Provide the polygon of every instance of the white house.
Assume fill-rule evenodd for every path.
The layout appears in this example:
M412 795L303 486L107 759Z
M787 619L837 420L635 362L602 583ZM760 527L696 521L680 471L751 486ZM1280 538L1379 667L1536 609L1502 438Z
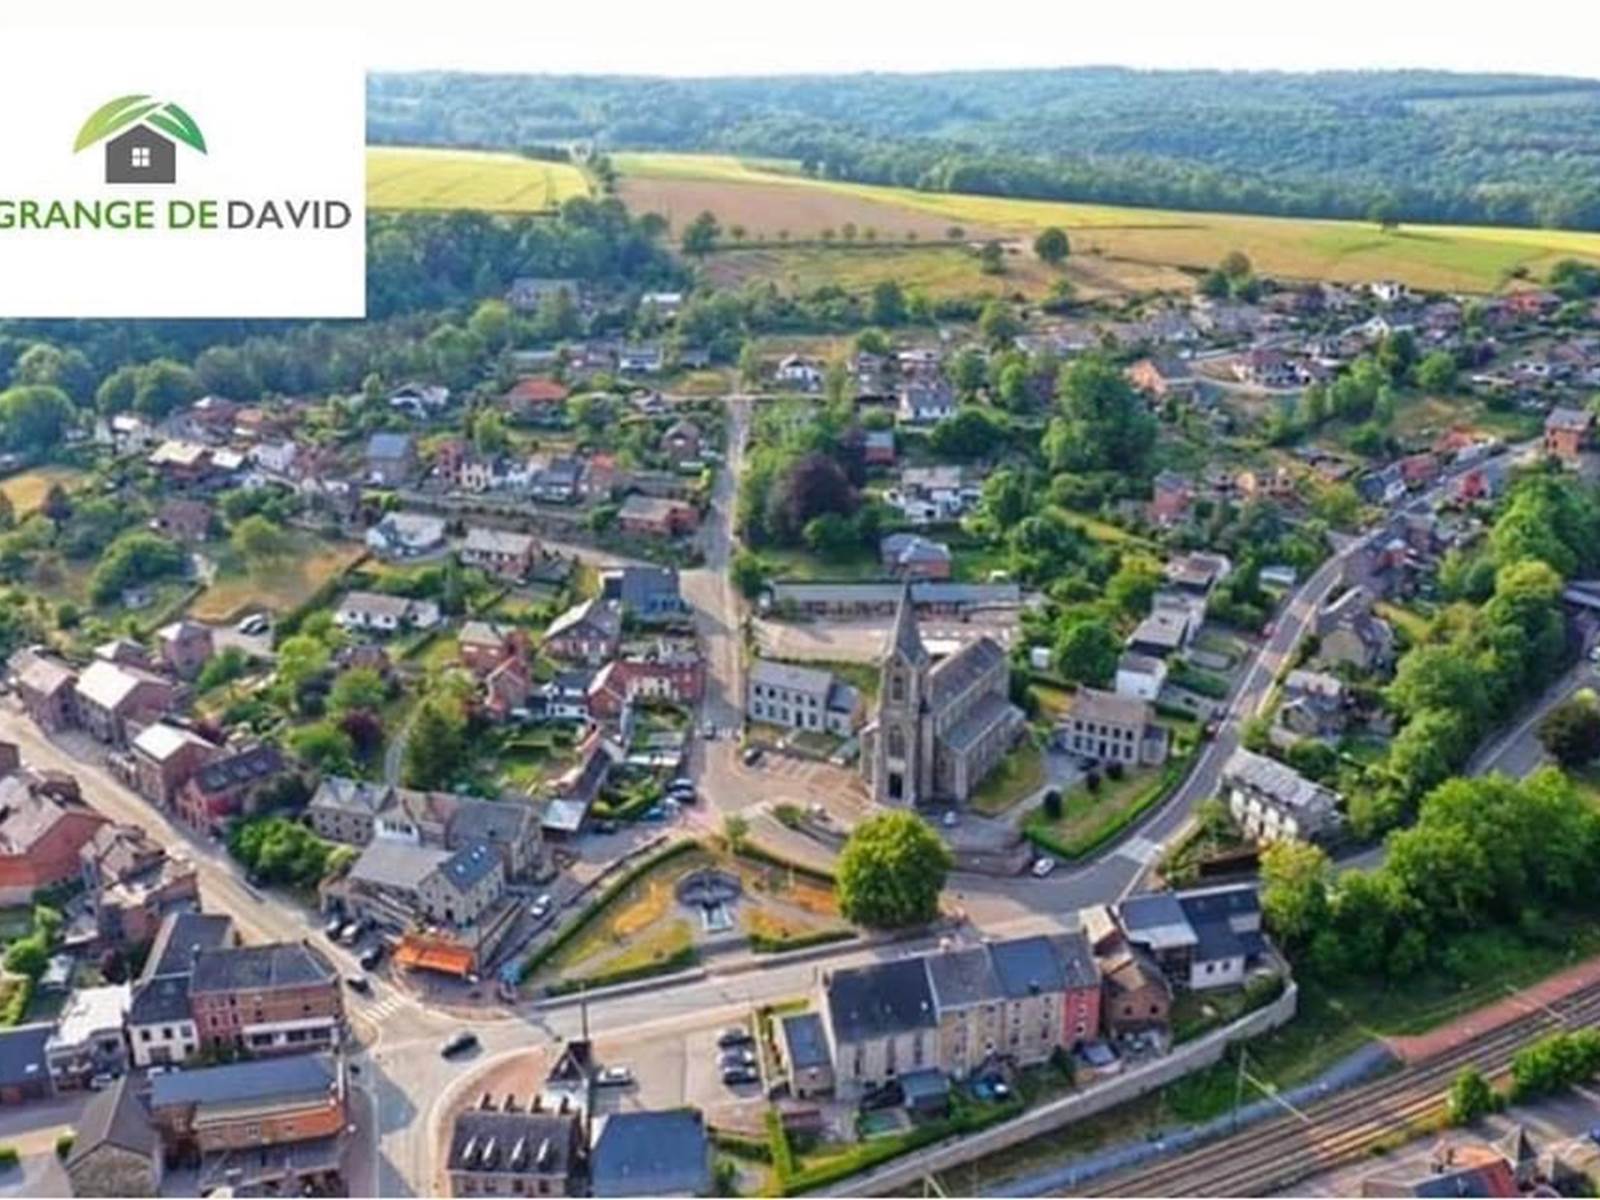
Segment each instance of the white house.
M347 631L368 631L388 634L406 630L426 630L437 626L441 619L440 608L433 601L369 592L351 592L344 599L334 616L335 624Z
M775 377L778 382L808 390L819 390L823 384L824 372L822 366L817 360L796 354L791 354L781 360L776 371Z
M368 547L381 555L400 558L424 555L443 548L446 536L445 521L441 518L415 513L389 513L367 532L365 540Z
M1281 840L1317 840L1339 824L1338 794L1304 777L1290 767L1273 759L1242 748L1236 750L1223 768L1221 781L1232 815L1248 835L1263 843Z
M280 441L259 443L251 447L249 454L250 459L259 469L268 474L276 476L288 476L299 454L299 446L292 440L285 439Z
M1157 700L1168 675L1167 664L1161 658L1127 651L1122 655L1117 664L1114 688L1116 695L1153 703Z

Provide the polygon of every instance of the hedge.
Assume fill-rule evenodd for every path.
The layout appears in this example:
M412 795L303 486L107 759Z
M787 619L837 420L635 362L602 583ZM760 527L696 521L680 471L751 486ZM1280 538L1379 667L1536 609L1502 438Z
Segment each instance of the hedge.
M773 1163L773 1149L769 1141L726 1130L713 1128L709 1131L714 1146L719 1150L739 1159L769 1164Z
M1128 807L1087 836L1069 844L1059 839L1047 830L1024 826L1024 836L1036 846L1068 860L1083 858L1094 852L1121 833L1152 807L1169 795L1184 779L1190 762L1186 756L1170 759L1161 775Z
M660 961L591 976L578 980L563 980L552 984L546 989L549 996L558 996L623 984L661 974L666 974L690 968L698 962L698 951L692 946L682 948Z
M737 856L752 860L773 867L794 872L830 887L836 885L836 879L831 873L791 860L751 842L745 841L738 849Z
M0 1149L0 1167L8 1168L18 1166L21 1157L16 1147L9 1145L2 1145Z
M55 1145L55 1152L59 1158L64 1159L70 1154L75 1144L76 1136L71 1131L58 1136Z
M700 848L699 842L687 839L667 847L631 868L615 881L570 924L527 959L522 969L522 979L526 980L551 957L591 923L625 889L649 871L673 858Z
M782 1190L787 1193L789 1189L789 1182L796 1173L796 1164L792 1147L780 1113L775 1108L769 1108L764 1116L771 1156L775 1174Z
M785 937L774 937L758 933L749 934L749 944L754 953L779 953L852 940L858 936L855 931L848 929L827 929Z
M8 1028L16 1026L22 1022L31 998L35 982L30 976L21 975L7 977L0 985L0 1027Z

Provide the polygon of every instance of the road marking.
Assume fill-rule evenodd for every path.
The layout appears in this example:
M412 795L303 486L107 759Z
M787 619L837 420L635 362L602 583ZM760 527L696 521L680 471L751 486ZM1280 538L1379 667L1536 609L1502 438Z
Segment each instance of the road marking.
M1156 859L1161 851L1161 845L1141 835L1129 839L1117 850L1117 855L1131 860L1141 865L1147 865Z

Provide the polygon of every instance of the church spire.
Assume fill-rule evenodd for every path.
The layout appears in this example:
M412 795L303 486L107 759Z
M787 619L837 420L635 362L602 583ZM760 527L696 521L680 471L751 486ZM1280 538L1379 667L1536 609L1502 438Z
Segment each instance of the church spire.
M910 580L904 582L890 645L891 654L897 655L913 665L924 665L929 659L928 652L920 637L911 592Z

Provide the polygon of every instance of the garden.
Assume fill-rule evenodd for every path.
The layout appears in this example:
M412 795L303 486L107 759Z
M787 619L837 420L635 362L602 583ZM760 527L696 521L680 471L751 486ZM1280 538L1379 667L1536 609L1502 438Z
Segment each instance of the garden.
M1094 771L1065 794L1048 792L1043 803L1024 818L1022 832L1041 849L1072 860L1083 857L1108 842L1166 796L1182 781L1187 769L1188 755L1176 754L1161 768L1126 769L1115 763L1107 765L1104 776Z

